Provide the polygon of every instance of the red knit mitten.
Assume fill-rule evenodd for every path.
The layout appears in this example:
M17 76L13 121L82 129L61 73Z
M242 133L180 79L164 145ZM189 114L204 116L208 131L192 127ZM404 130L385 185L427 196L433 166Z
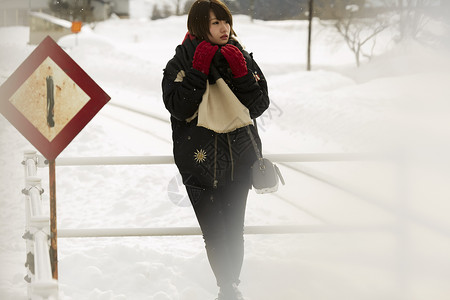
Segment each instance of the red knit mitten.
M214 56L218 49L217 45L212 46L209 42L203 41L197 46L197 47L194 54L192 66L196 69L202 72L207 75L209 74L209 70L211 62Z
M245 59L243 56L242 52L235 46L230 44L227 44L221 48L221 52L227 61L231 69L234 78L239 78L245 76L248 72Z

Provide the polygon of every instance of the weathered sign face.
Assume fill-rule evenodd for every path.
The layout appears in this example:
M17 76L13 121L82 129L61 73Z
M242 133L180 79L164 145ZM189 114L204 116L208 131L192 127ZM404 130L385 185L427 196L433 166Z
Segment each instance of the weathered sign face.
M0 111L45 157L49 160L54 160L59 154L104 105L108 102L110 98L52 39L48 36L10 77L0 88Z
M9 100L17 110L21 112L28 121L32 123L35 128L51 142L91 98L69 77L63 71L49 56L43 62L12 96Z

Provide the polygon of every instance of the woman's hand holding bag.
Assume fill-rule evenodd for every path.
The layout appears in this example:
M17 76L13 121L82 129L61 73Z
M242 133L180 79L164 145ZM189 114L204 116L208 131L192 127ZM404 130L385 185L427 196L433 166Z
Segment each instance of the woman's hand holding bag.
M193 68L207 75L209 74L210 65L213 58L218 49L218 45L213 45L206 41L202 41L197 47L195 51L192 64Z

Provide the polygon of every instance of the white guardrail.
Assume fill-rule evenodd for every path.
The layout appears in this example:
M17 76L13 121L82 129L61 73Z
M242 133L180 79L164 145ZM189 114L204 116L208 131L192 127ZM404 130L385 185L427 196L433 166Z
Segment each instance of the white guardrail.
M26 151L24 155L24 160L26 188L22 191L26 197L26 231L25 236L27 248L27 275L24 279L29 282L28 291L28 298L32 300L50 299L48 300L58 299L58 281L52 278L52 265L50 253L51 248L49 242L51 236L50 225L50 217L42 214L42 204L41 195L43 191L40 178L36 176L38 167L47 167L48 163L43 156L37 155L36 151ZM171 236L202 235L199 227L167 227L165 228L122 228L58 229L58 238L109 237L154 236ZM370 231L391 231L391 225L347 226L325 224L321 225L261 226L246 226L244 230L245 234L277 234L310 233ZM119 157L74 157L58 158L55 166L117 165L137 165L174 164L173 156L123 156ZM280 154L264 155L268 158L279 163L293 162L334 161L360 161L373 160L379 158L369 154L321 153L323 154Z
M99 229L95 228L83 229L58 229L58 238L112 237L151 236L174 236L201 235L201 231L199 227L165 227L163 228L105 228ZM390 226L382 225L354 226L326 225L283 225L247 226L243 229L245 234L281 234L304 233L339 232L370 231L382 231L391 230ZM66 166L118 165L144 165L167 164L174 164L173 156L117 156L115 157L70 157L58 158L55 165L59 167ZM335 161L362 161L378 159L380 157L370 154L340 153L322 153L320 154L310 153L304 154L267 154L264 156L278 163L294 162Z
M58 282L52 278L52 268L50 258L50 247L49 243L50 233L50 220L49 216L43 214L41 193L43 193L41 182L41 178L37 177L37 158L36 151L28 151L24 153L24 158L23 162L25 174L25 188L21 191L25 196L26 222L24 238L26 242L27 260L25 265L27 268L27 273L25 280L29 283L28 288L28 299L34 300L49 299L57 299L58 295Z
M174 162L173 156L122 156L118 157L69 157L59 158L55 161L57 166L71 166L94 165L134 165L157 164L173 164ZM339 153L322 153L318 154L314 153L308 153L306 154L265 154L264 156L269 159L276 162L300 162L349 161L371 160L380 158L380 156L371 154Z
M23 237L26 239L27 259L26 265L28 268L25 280L29 282L28 290L29 300L58 299L58 282L52 278L52 265L49 241L51 237L50 224L50 217L42 214L41 197L42 190L40 178L36 177L37 167L48 167L48 162L34 151L24 152L25 182L26 186L23 191L26 197L26 232ZM245 226L244 234L282 234L301 233L354 232L383 231L396 233L399 241L399 260L403 261L408 247L398 229L406 222L411 222L423 226L447 237L450 237L450 230L420 215L407 211L400 210L394 205L388 205L377 199L354 190L343 182L315 171L299 166L293 166L286 164L285 166L353 195L360 199L385 211L391 213L398 218L398 223L351 226L324 223L320 225L264 226ZM109 237L150 236L170 236L201 235L199 227L168 227L166 228L144 228L62 229L58 230L58 238ZM56 160L56 166L116 165L137 165L170 164L174 163L172 156L123 156L119 157L72 157L60 158ZM373 161L380 160L384 161L387 157L383 155L344 153L322 153L318 154L280 154L264 155L276 163L299 162L361 161ZM404 274L399 270L400 280ZM57 271L57 258L54 267ZM392 226L397 226L396 230Z

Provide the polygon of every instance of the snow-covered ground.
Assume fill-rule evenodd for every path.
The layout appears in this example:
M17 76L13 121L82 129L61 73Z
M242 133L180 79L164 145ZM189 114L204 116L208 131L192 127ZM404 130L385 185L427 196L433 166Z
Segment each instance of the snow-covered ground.
M429 47L416 43L393 44L387 31L379 40L373 60L355 68L352 54L332 29L314 25L312 72L305 72L307 23L301 21L251 22L244 16L236 16L235 27L239 38L259 63L268 80L272 106L259 122L265 153L301 153L376 152L394 155L394 160L370 162L311 162L280 164L287 183L277 194L260 196L250 192L246 225L348 225L357 229L352 231L279 235L246 235L246 250L241 289L249 300L283 299L408 300L428 299L441 300L450 298L450 223L449 219L450 139L450 55L444 45ZM161 99L162 70L185 35L186 17L172 17L164 20L111 20L99 23L93 28L85 27L78 37L68 36L59 41L73 59L111 96L111 100L60 155L60 157L142 155L171 155L170 124L120 109L115 104L127 106L169 119ZM123 300L193 300L214 299L217 291L200 236L188 237L169 237L58 239L60 299ZM171 201L170 192L183 194L174 165L146 166L57 167L58 228L100 228L197 226L192 208ZM2 115L0 121L0 262L0 299L26 300L25 267L24 218L22 152L33 147ZM0 27L0 84L6 80L35 47L28 44L28 27ZM330 179L356 192L348 193L292 169L291 167ZM48 186L48 173L44 168L40 173L44 187ZM42 195L47 208L49 194ZM368 230L369 225L380 229Z

